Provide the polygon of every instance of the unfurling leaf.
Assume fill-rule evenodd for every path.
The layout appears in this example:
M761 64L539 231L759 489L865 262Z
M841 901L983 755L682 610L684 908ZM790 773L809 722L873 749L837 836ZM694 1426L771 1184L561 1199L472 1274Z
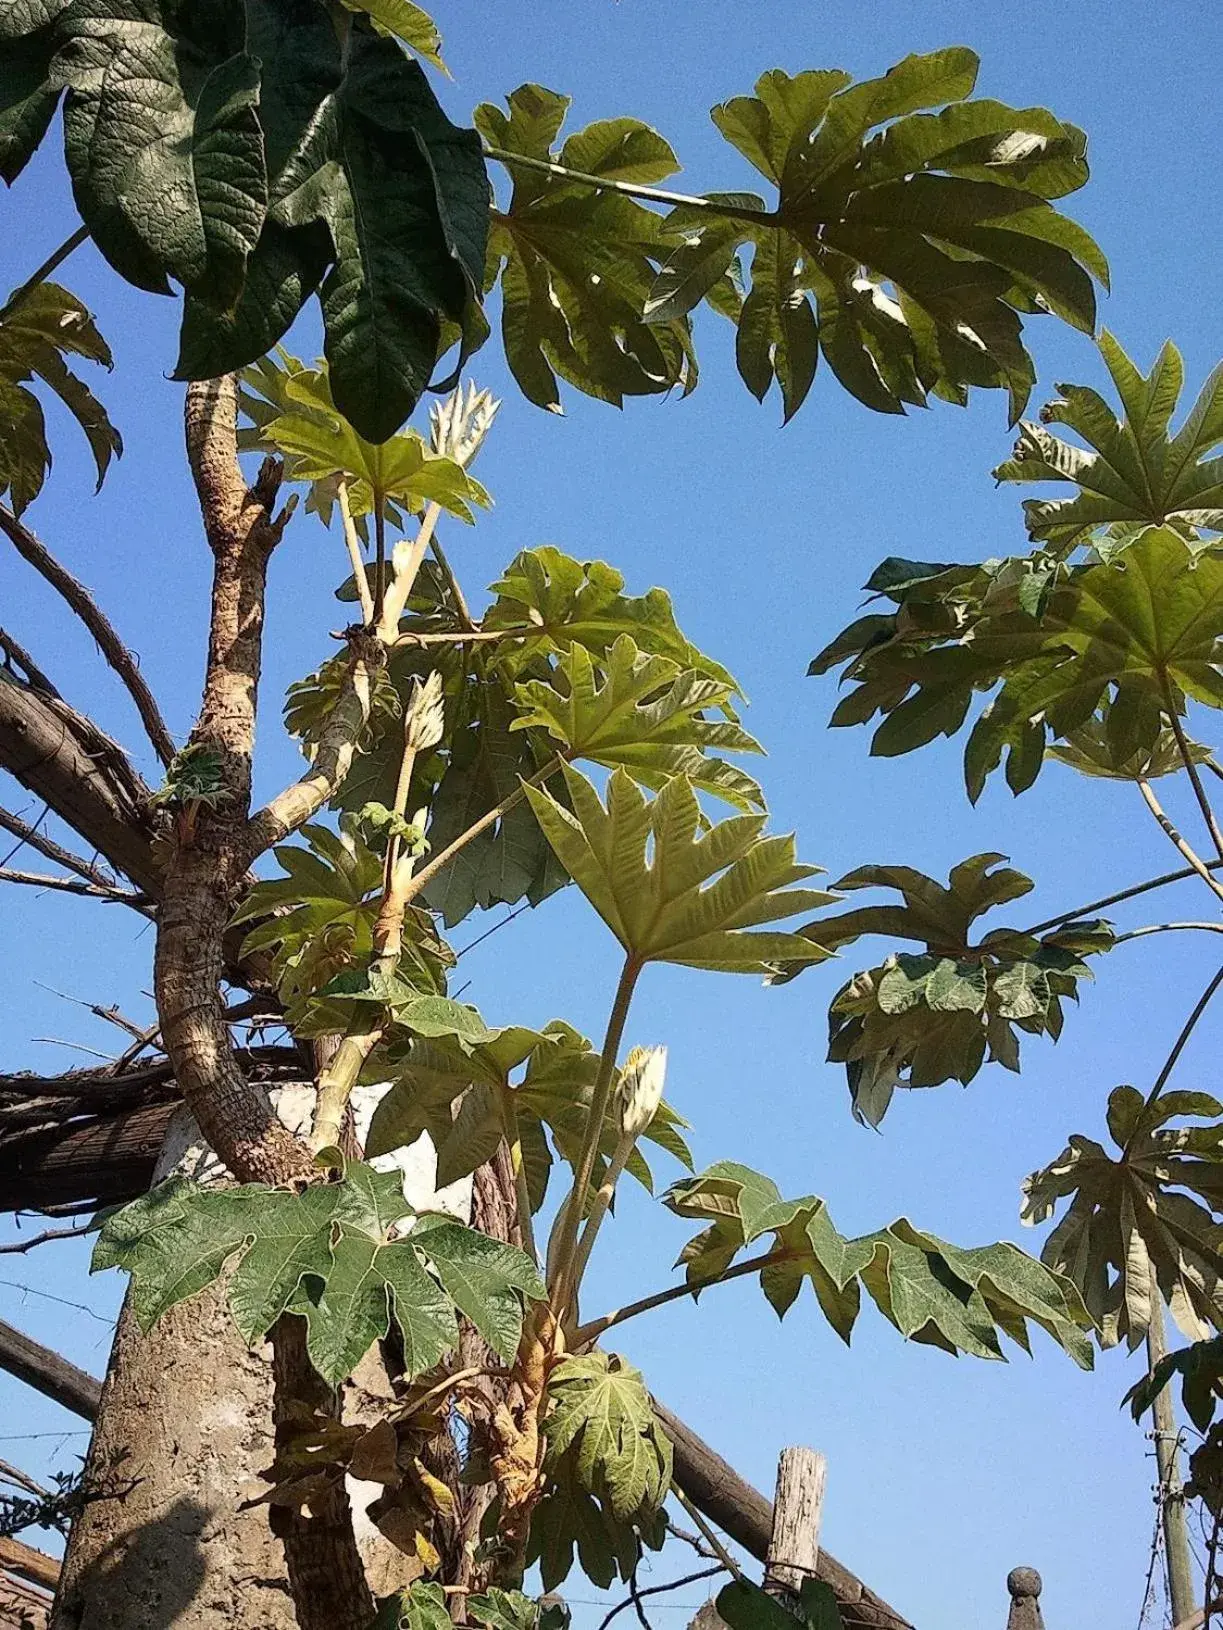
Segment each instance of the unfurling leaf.
M953 1246L901 1219L874 1233L847 1240L834 1228L822 1200L812 1196L786 1202L770 1179L735 1162L721 1162L695 1177L674 1184L664 1201L675 1214L708 1224L686 1247L680 1258L694 1293L723 1273L750 1243L770 1235L773 1242L762 1255L761 1288L780 1317L785 1315L808 1279L826 1319L847 1343L856 1321L863 1287L889 1321L908 1339L984 1358L1002 1359L1000 1332L1029 1350L1027 1321L1042 1326L1083 1369L1092 1367L1092 1346L1084 1332L1091 1324L1073 1283L1006 1242L968 1249Z
M1063 1198L1071 1202L1045 1243L1041 1261L1075 1281L1104 1347L1125 1341L1132 1351L1144 1338L1151 1320L1153 1283L1185 1336L1197 1341L1223 1328L1223 1282L1219 1245L1223 1234L1223 1105L1210 1094L1169 1090L1149 1101L1131 1086L1121 1086L1109 1096L1108 1129L1119 1154L1114 1157L1098 1142L1076 1134L1056 1161L1025 1180L1023 1220L1031 1225L1047 1221ZM1183 1118L1206 1120L1205 1126L1175 1127L1168 1123Z
M704 830L700 808L691 784L683 777L671 778L650 802L625 770L617 769L609 781L606 807L589 780L566 764L564 772L572 813L544 789L526 788L534 813L559 859L629 955L639 962L664 961L721 971L766 973L779 962L820 961L829 953L797 934L759 927L829 903L833 897L817 890L790 887L814 875L819 869L795 862L793 837L763 837L764 816L738 815Z
M146 1330L168 1309L212 1283L231 1259L236 1263L226 1282L227 1299L237 1327L248 1343L258 1340L287 1311L306 1318L308 1351L319 1374L334 1385L350 1375L365 1352L387 1333L392 1318L402 1339L406 1374L410 1380L439 1362L457 1341L456 1309L471 1317L505 1357L518 1347L524 1303L546 1294L528 1257L450 1219L419 1215L404 1200L401 1175L350 1161L342 1182L315 1185L298 1194L251 1184L235 1189L206 1189L176 1178L107 1218L98 1237L92 1268L123 1267L133 1275L132 1307ZM405 1239L397 1236L405 1219L417 1224Z

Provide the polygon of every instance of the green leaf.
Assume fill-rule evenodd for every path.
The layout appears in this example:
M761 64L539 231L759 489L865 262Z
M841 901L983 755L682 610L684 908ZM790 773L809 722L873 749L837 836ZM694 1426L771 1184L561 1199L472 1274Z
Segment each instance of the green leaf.
M813 1578L803 1579L798 1597L788 1593L784 1604L742 1576L722 1587L714 1604L719 1617L733 1630L794 1630L795 1624L807 1626L807 1630L842 1630L843 1623L835 1593L827 1582Z
M452 1623L442 1585L417 1579L406 1589L379 1600L377 1614L366 1630L445 1630Z
M490 291L500 277L503 339L508 365L525 396L540 407L561 411L557 376L587 394L621 406L625 397L664 393L679 383L686 394L696 383L696 370L687 318L644 320L655 272L672 246L659 216L630 197L509 164L514 189L507 208L494 216L484 288ZM673 151L659 134L637 120L622 118L598 122L568 137L558 155L553 148L570 101L538 85L526 84L507 97L508 115L487 102L476 109L475 124L491 147L537 159L552 159L571 169L612 180L656 182L679 168Z
M234 1258L226 1290L236 1325L249 1344L261 1338L286 1310L306 1317L310 1358L324 1379L335 1385L349 1375L372 1344L386 1335L393 1317L402 1340L409 1379L433 1367L457 1341L456 1309L461 1309L506 1356L518 1347L524 1302L545 1293L526 1255L448 1220L422 1217L406 1240L397 1238L396 1225L417 1215L403 1198L401 1175L350 1161L341 1183L314 1186L299 1194L252 1185L234 1189L205 1189L178 1178L106 1218L93 1257L94 1270L120 1265L133 1275L132 1305L146 1330L170 1307L207 1287Z
M11 22L0 18L0 177L11 187L41 142L54 115L61 89L50 80L50 69L56 47L55 31L52 26L35 27L33 31L14 37Z
M564 771L572 812L543 789L527 787L527 796L543 830L559 859L629 955L639 962L665 961L729 972L764 972L781 960L821 961L828 953L794 933L758 928L830 900L822 891L790 888L819 871L795 861L793 837L763 837L764 816L735 816L702 832L702 816L691 784L683 777L670 778L651 802L622 768L612 772L606 807L590 782L567 764Z
M657 1419L640 1372L617 1355L599 1352L565 1359L553 1369L549 1382L550 1411L544 1423L547 1442L545 1470L566 1459L581 1486L606 1501L613 1515L622 1520L659 1511L671 1488L672 1448Z
M745 811L764 808L763 796L755 781L721 759L708 756L712 751L761 752L761 747L732 720L708 718L709 710L729 707L732 687L681 668L666 658L645 654L627 634L620 636L606 656L602 684L587 648L575 642L557 664L554 684L537 680L516 686L515 699L522 713L511 728L541 727L564 746L568 757L588 759L611 769L621 765L642 785L657 789L671 776L683 773L699 791L706 791Z
M1104 1347L1125 1341L1132 1351L1145 1338L1151 1316L1151 1275L1180 1330L1193 1342L1223 1328L1223 1282L1219 1270L1220 1220L1223 1216L1223 1106L1210 1094L1167 1092L1149 1102L1132 1087L1118 1087L1109 1097L1108 1126L1119 1153L1115 1157L1099 1143L1076 1133L1056 1161L1029 1176L1024 1185L1023 1222L1034 1225L1050 1219L1062 1199L1070 1202L1045 1244L1041 1260L1076 1282ZM1177 1127L1168 1124L1183 1117L1207 1120L1203 1126Z
M640 597L623 595L624 576L602 561L579 562L550 545L522 551L491 588L496 598L482 622L486 630L521 631L521 638L506 642L506 653L498 659L515 675L540 656L563 655L577 643L597 659L605 658L619 637L628 634L642 653L667 658L682 669L690 669L738 694L738 686L728 671L693 645L678 628L669 594L656 586Z
M119 274L142 289L168 294L171 278L222 312L241 295L248 259L258 240L268 202L268 181L259 118L260 65L256 56L234 46L245 37L244 11L238 0L223 0L204 15L158 0L77 0L59 16L52 83L69 90L65 106L65 152L77 207L99 249Z
M905 1338L982 1358L1003 1358L999 1332L1029 1349L1028 1321L1042 1326L1084 1369L1092 1366L1092 1349L1083 1331L1091 1323L1072 1282L1006 1242L964 1250L917 1229L903 1218L874 1233L847 1240L836 1231L821 1200L811 1196L784 1202L771 1181L741 1164L721 1162L695 1177L674 1184L663 1200L675 1214L707 1223L705 1231L689 1243L681 1257L693 1292L725 1272L741 1251L766 1235L773 1236L760 1275L762 1289L780 1317L792 1306L805 1279L810 1281L828 1323L848 1342L858 1314L861 1288Z
M335 483L340 476L348 483L350 512L357 518L381 512L400 524L403 512L418 513L431 501L468 523L474 522L473 506L487 508L492 502L486 490L452 459L432 452L418 431L406 430L374 444L363 439L338 409L332 397L332 377L325 362L314 369L303 367L296 359L285 355L278 365L267 359L243 373L243 405L254 420L254 428L243 436L243 448L283 455L288 479L312 485L311 504L329 523ZM272 417L258 409L261 401L281 410Z
M1112 335L1104 331L1099 346L1123 406L1119 418L1095 390L1083 386L1059 385L1060 397L1042 409L1040 424L1024 423L1011 459L994 470L996 480L1014 482L1061 482L1078 489L1071 497L1023 503L1029 535L1065 548L1102 539L1112 527L1174 526L1184 530L1223 530L1223 457L1207 457L1223 440L1223 364L1214 370L1178 432L1170 428L1182 386L1184 365L1173 343L1167 341L1146 377L1141 374ZM1047 430L1047 425L1065 425L1089 445L1087 450Z
M1208 1430L1215 1414L1218 1400L1223 1397L1223 1336L1217 1336L1193 1344L1165 1356L1130 1389L1123 1401L1130 1403L1135 1422L1152 1407L1157 1398L1176 1376L1180 1378L1182 1404L1192 1423L1203 1433Z
M905 58L880 78L854 83L841 71L763 74L752 97L739 97L712 110L719 131L778 189L774 211L749 194L736 201L746 218L733 236L722 218L681 206L668 224L687 239L656 283L650 307L669 322L691 309L729 264L739 244L752 246L751 287L738 315L738 370L761 400L777 380L788 420L808 393L820 352L845 388L876 411L898 413L933 396L963 404L971 386L1007 389L1016 420L1030 393L1035 371L1023 344L1022 316L1047 310L1089 333L1095 325L1094 279L1107 283L1107 265L1092 238L1051 204L1086 180L1085 135L1042 109L1016 109L971 97L978 62L973 52L958 48Z
M367 1150L373 1157L407 1146L426 1131L437 1149L438 1181L444 1184L468 1175L493 1154L503 1138L510 1135L506 1099L513 1098L513 1125L522 1141L533 1212L543 1205L552 1161L549 1135L560 1157L576 1169L580 1161L599 1058L587 1039L559 1020L540 1031L511 1026L476 1038L456 1034L395 1044L377 1067L383 1079L390 1072L395 1082L377 1106L367 1139ZM687 1124L664 1102L644 1136L691 1168L691 1160L681 1129ZM613 1104L608 1107L593 1184L596 1188L619 1140L620 1126ZM650 1187L650 1171L637 1150L627 1169L633 1177Z
M65 356L74 355L111 368L111 353L84 305L60 285L45 282L28 292L9 313L0 313L0 444L8 444L0 454L0 494L8 489L15 512L19 514L39 492L51 463L41 408L25 385L36 378L51 389L73 415L89 443L100 488L112 458L122 453L122 440L103 408L82 381L66 367Z
M377 31L397 37L414 52L441 70L447 71L441 56L441 36L434 21L425 11L410 0L369 0L368 4L357 4L355 0L342 0L347 9L361 15L367 15Z
M950 1079L971 1082L988 1056L1011 1070L1019 1070L1019 1031L1059 1037L1064 998L1077 999L1078 981L1092 977L1083 957L1110 949L1112 930L1102 921L1082 922L1035 937L1018 930L995 929L976 942L971 927L982 914L1028 894L1033 884L1024 874L999 864L1006 857L985 852L955 866L946 887L913 868L877 865L860 868L834 885L839 892L881 887L899 891L903 903L862 907L807 923L800 932L832 952L869 934L915 941L923 947L922 954L894 953L881 965L856 973L835 996L829 1010L829 1061L845 1063L855 1117L877 1128L897 1088L932 1087ZM784 982L802 969L780 969L773 982Z
M468 1598L467 1609L469 1617L493 1630L567 1630L571 1615L567 1604L561 1601L542 1602L529 1598L518 1590L508 1591L495 1586Z
M622 1521L615 1516L608 1500L590 1493L579 1480L568 1458L554 1468L544 1495L532 1515L526 1558L528 1565L538 1562L545 1591L553 1591L569 1575L576 1558L584 1576L604 1590L617 1578L629 1581L642 1558L644 1549L660 1550L665 1541L668 1529L661 1512Z

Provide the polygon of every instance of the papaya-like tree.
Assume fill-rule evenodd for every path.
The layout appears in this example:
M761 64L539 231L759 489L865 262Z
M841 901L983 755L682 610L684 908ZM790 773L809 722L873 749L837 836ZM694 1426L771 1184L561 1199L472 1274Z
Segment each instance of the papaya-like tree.
M614 1327L668 1300L751 1274L780 1314L809 1285L826 1320L848 1339L864 1292L905 1338L988 1358L1038 1324L1085 1366L1100 1299L1067 1257L1044 1265L1008 1244L957 1248L904 1221L846 1238L813 1195L788 1199L751 1167L726 1161L672 1185L664 1203L701 1226L684 1252L684 1279L605 1315L579 1303L621 1179L648 1180L646 1144L688 1163L683 1120L664 1098L665 1049L630 1046L632 994L655 962L783 979L869 929L869 913L838 913L788 836L771 835L732 674L685 639L664 589L630 596L614 567L537 547L507 563L478 619L438 535L442 524L473 522L489 496L471 471L498 405L460 380L498 313L506 361L527 402L554 409L564 386L610 402L697 386L692 314L703 301L735 325L738 372L760 400L777 384L787 420L808 398L821 356L842 387L877 412L1001 388L1018 420L1035 382L1023 325L1048 313L1092 333L1103 255L1056 203L1087 180L1084 133L1045 112L973 97L977 59L964 48L907 58L877 79L775 70L712 113L719 131L760 172L769 194L665 191L678 162L665 137L629 116L561 135L568 99L531 84L455 126L430 88L441 45L430 19L403 1L233 0L206 8L144 0L23 0L0 17L0 174L14 183L62 104L64 152L82 225L0 310L0 530L81 616L133 697L159 765L160 787L57 692L23 641L1 634L0 764L107 862L107 870L27 823L19 833L81 892L120 900L154 920L157 1027L124 1061L134 1067L154 1048L220 1170L196 1159L138 1198L112 1165L78 1198L128 1202L101 1221L94 1262L132 1275L55 1612L60 1627L285 1624L341 1630L457 1622L529 1630L556 1612L521 1590L533 1563L551 1591L576 1563L594 1580L631 1579L685 1478L642 1376L606 1344ZM87 237L123 279L154 294L180 289L186 451L214 573L198 722L178 744L113 626L27 523L50 460L36 381L62 397L87 435L102 478L120 438L65 357L109 358L88 312L52 278ZM948 1046L1013 1059L1013 1026L1050 1029L1105 929L1049 923L980 956L956 949L973 917L1024 886L979 856L958 870L943 907L930 881L876 868L843 883L900 885L915 920L941 919L922 969L901 961L838 1000L833 1053L848 1060L858 1109L877 1120L904 1071L942 1070ZM572 882L624 953L597 1044L566 1023L496 1026L448 992L452 927L495 903L542 902ZM328 527L351 620L335 652L288 692L284 719L307 760L300 778L255 808L252 785L268 563L290 524ZM1046 616L1084 575L1061 547L1040 553L1041 593L1017 588L1031 662L1046 675ZM404 1182L403 1161L427 1132L442 1187L472 1182L460 1216ZM1032 726L1007 703L978 759L1032 764ZM736 1577L721 1610L745 1628L779 1611L718 1547ZM281 344L310 300L322 310L324 357L306 365ZM922 1003L955 1019L955 1042L887 1028ZM838 644L857 663L907 658L906 634ZM1151 548L1203 566L1189 529L1162 517ZM278 1027L283 1046L244 1048L234 1026L252 1017ZM238 1403L228 1437L201 1423L219 1396ZM794 1611L813 1623L836 1602L814 1583ZM883 586L919 600L936 573L916 570ZM442 396L427 430L404 426L429 387ZM259 1470L262 1499L236 1486Z

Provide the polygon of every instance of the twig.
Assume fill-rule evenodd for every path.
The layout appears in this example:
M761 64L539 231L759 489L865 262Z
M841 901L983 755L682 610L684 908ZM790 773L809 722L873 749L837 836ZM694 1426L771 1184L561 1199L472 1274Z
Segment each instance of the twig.
M669 1592L706 1578L712 1577L728 1571L725 1564L719 1562L715 1565L691 1573L666 1583L637 1590L635 1596L641 1598ZM598 1626L598 1630L604 1630L622 1612L634 1604L634 1595L630 1595L614 1606L606 1615Z
M0 629L0 649L5 655L5 667L10 668L13 661L22 669L29 684L45 696L54 699L62 699L61 694L49 678L20 643L5 630Z
M485 144L484 155L512 168L523 168L553 176L562 181L603 191L612 191L645 201L665 204L673 207L681 205L705 211L721 218L746 221L757 225L772 226L777 225L777 216L769 211L732 206L707 198L614 180L569 168L556 162L538 159Z
M130 1036L141 1039L143 1035L141 1028L123 1015L115 1004L109 1007L104 1007L59 990L41 981L34 981L37 986L60 999L85 1009L98 1018L123 1030Z
M131 696L149 739L163 765L169 765L175 754L174 744L151 690L141 674L136 658L123 643L114 627L82 583L53 557L42 542L5 506L0 505L0 526L18 551L63 598L93 636L104 656Z
M48 859L60 864L100 887L113 889L117 886L115 877L96 863L75 854L41 832L36 824L32 824L4 808L0 808L0 827L21 840L16 849L12 850L4 863L24 845L31 847ZM48 809L44 806L44 814L40 820L46 816Z
M11 293L0 309L0 321L5 319L39 286L48 279L68 257L90 237L89 228L83 225L78 228L45 259L30 277Z
M39 1498L50 1498L50 1491L38 1483L18 1468L0 1458L0 1477L12 1484Z
M627 1583L631 1602L635 1610L637 1619L643 1630L653 1630L642 1604L641 1595L637 1582L637 1566L631 1570Z
M24 1254L42 1244L54 1241L80 1237L95 1231L95 1225L92 1220L85 1225L77 1228L53 1229L47 1230L24 1241L0 1244L0 1255L11 1254Z
M714 1530L701 1512L674 1480L671 1486L674 1495L695 1523L700 1532L726 1570L730 1571L734 1578L739 1579L743 1577L741 1569L722 1543Z
M145 913L149 908L149 903L144 896L115 886L106 886L76 878L67 878L4 867L0 867L0 881L53 889L81 896L85 896L128 905Z
M469 635L477 631L462 589L437 536L434 534L431 540L431 550L445 580L453 601L455 610Z
M1206 865L1182 836L1161 807L1148 781L1142 778L1138 783L1139 790L1152 815L1172 842L1216 896L1223 902L1223 887L1212 876Z

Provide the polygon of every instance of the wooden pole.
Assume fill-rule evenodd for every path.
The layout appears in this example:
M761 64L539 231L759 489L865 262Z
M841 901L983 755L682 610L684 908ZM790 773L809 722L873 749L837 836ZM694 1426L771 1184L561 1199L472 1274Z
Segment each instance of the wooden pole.
M42 1346L11 1326L0 1321L0 1367L72 1412L90 1421L95 1420L101 1395L101 1383L50 1349Z
M654 1410L674 1448L674 1479L703 1514L759 1561L765 1562L773 1528L773 1507L768 1499L733 1470L697 1433L656 1398L652 1399ZM830 1585L838 1599L846 1630L912 1630L908 1621L827 1551L819 1553L817 1577Z
M787 1596L798 1594L805 1579L818 1577L819 1537L827 1472L826 1457L809 1448L789 1447L782 1451L778 1464L772 1529L766 1562L764 1585L766 1591L784 1601Z
M0 1566L23 1579L52 1590L56 1587L60 1573L59 1561L14 1539L0 1536Z
M1155 1399L1152 1410L1161 1513L1163 1526L1169 1605L1174 1626L1190 1618L1197 1605L1189 1540L1187 1515L1179 1464L1179 1438L1170 1385L1165 1385ZM1153 1267L1151 1273L1151 1315L1147 1333L1148 1370L1152 1372L1167 1353L1162 1297Z

